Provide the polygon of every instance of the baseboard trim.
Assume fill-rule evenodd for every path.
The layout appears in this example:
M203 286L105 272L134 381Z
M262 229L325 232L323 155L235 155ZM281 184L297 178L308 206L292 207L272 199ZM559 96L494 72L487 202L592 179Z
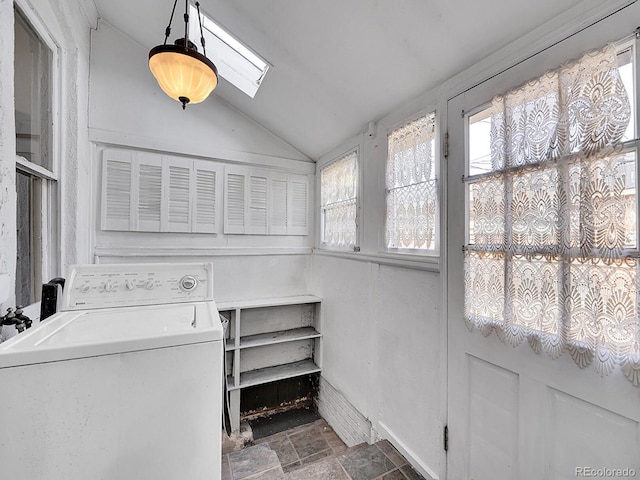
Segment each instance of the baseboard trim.
M377 427L378 432L381 437L389 441L405 458L411 465L415 469L428 480L439 480L439 475L419 460L415 453L410 449L382 422L378 422Z

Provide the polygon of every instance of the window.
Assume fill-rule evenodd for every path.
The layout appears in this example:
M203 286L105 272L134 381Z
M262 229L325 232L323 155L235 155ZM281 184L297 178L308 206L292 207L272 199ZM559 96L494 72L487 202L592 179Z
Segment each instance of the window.
M321 241L323 245L339 247L355 247L357 242L357 203L358 181L358 152L354 151L345 155L321 169L320 176L321 204Z
M434 140L435 136L435 113L431 113L391 132L388 136L388 149L386 169L386 243L387 249L417 250L423 252L434 251L436 247L435 229L437 214L437 183L435 172Z
M467 242L465 257L465 320L470 327L477 327L486 335L495 330L502 340L515 346L526 340L536 352L544 351L554 359L566 350L581 368L592 363L601 375L608 375L617 364L633 384L640 385L640 324L638 306L639 254L637 239L637 152L639 143L635 136L633 76L634 45L603 48L494 99L489 107L468 117Z
M208 16L201 14L203 34L205 40L206 56L214 62L220 75L250 97L254 98L269 68L268 64ZM197 9L192 5L190 9L190 18L197 21L190 21L190 29L189 36L198 47L198 50L202 48L199 40L201 35Z
M39 288L48 269L46 265L49 260L48 251L53 251L52 245L56 214L53 210L56 180L53 170L53 90L52 74L53 52L36 32L22 13L15 8L15 93L16 157L17 235L16 304L27 305L39 300Z

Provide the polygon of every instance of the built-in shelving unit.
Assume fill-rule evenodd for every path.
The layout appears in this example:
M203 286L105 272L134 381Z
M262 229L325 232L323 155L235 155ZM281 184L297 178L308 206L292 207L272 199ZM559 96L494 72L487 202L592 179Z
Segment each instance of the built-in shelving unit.
M321 298L311 295L224 302L217 303L219 313L229 320L226 343L227 384L230 394L230 406L233 430L239 428L241 391L245 388L321 372L320 347L321 335L319 326Z

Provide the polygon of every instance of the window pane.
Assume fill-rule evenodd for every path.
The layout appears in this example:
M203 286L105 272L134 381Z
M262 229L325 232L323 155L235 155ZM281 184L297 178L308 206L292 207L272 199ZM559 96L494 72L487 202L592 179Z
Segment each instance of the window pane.
M16 304L21 305L28 305L33 302L32 289L32 214L32 193L33 181L30 176L18 171L16 177L17 207L17 254L16 277Z
M353 152L324 167L321 171L321 205L322 227L322 243L335 246L352 246L356 244L357 230L356 217L357 209L358 157L357 152Z
M386 201L387 205L386 228L386 242L387 248L435 250L435 226L437 215L437 184L435 174L434 138L435 134L435 114L431 113L391 132L388 137L388 155L386 169Z
M51 128L52 121L51 102L51 68L52 56L51 52L25 20L18 10L16 10L15 21L15 113L16 135L16 153L30 161L52 171L51 151L52 147Z
M571 248L582 248L584 254L601 256L605 258L614 258L621 255L621 250L628 248L636 248L636 183L635 179L636 165L636 152L624 153L591 160L586 162L577 160L569 164L569 207L570 223L568 243Z
M633 68L633 49L630 45L628 48L624 49L617 54L618 66L618 70L629 100L630 105L635 105L634 71ZM622 141L628 141L635 138L635 109L632 108L629 124L623 136Z
M387 194L387 248L399 248L433 250L435 246L435 222L437 211L437 186L435 181L428 181L392 190Z
M487 249L496 248L503 248L505 241L505 199L504 180L500 178L489 178L469 185L469 217L468 232L470 244L486 247Z
M504 322L505 277L504 279L505 257L503 253L484 253L468 252L465 258L464 268L465 274L464 280L465 284L465 319L479 325L495 324Z
M557 168L553 167L532 172L517 174L512 177L511 220L511 232L513 245L529 251L557 246L559 242L560 224L558 190L560 186L560 180Z
M568 339L571 343L587 346L593 349L599 346L611 349L614 353L626 353L627 349L640 341L640 331L638 327L637 294L637 260L631 259L621 263L608 265L598 260L584 262L577 259L570 263L569 293L571 310L568 325Z
M495 329L500 339L515 346L526 339L536 352L543 350L554 359L566 350L582 368L593 361L601 376L610 373L617 363L632 383L640 385L640 376L631 364L640 358L640 321L638 316L637 203L637 147L620 143L635 138L635 107L633 48L627 44L619 48L609 45L493 99L491 107L469 118L468 187L468 236L470 245L465 256L465 320L470 327L476 326L486 335Z
M557 335L560 331L561 311L559 302L561 287L560 266L558 260L539 257L528 259L522 256L515 256L509 264L511 270L510 279L512 296L511 303L513 323L522 327L552 335Z
M469 118L469 148L468 175L476 175L490 172L494 169L492 167L491 146L491 109L487 109Z

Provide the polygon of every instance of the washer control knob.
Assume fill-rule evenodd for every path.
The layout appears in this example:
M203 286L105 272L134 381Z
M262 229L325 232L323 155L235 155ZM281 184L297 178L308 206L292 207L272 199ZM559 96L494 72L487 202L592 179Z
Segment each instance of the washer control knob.
M194 290L197 286L198 283L197 280L194 276L190 275L185 275L187 276L182 277L179 283L180 288L184 291L188 292Z
M154 280L152 279L148 279L145 284L145 288L148 290L152 290L154 287Z
M109 292L113 291L114 286L111 281L108 281L104 283L104 290L105 292Z
M130 291L131 290L135 289L135 285L133 281L131 280L126 280L125 283L125 288Z
M91 287L92 286L88 283L84 283L80 288L80 289L82 293L87 293L90 291Z

